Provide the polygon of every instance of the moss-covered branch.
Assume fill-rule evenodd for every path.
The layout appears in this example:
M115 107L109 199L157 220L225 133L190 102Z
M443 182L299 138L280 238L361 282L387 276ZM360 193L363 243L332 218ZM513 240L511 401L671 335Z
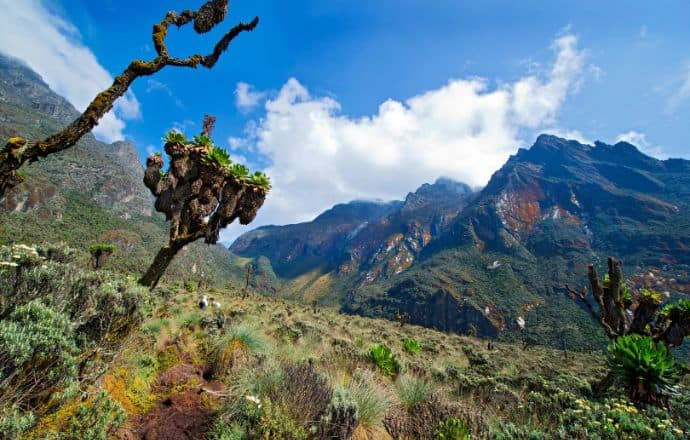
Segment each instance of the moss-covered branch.
M90 132L107 112L111 110L116 100L127 92L133 81L140 77L152 75L168 66L196 68L200 65L209 68L213 67L235 37L246 31L251 31L259 24L258 16L248 23L239 23L224 35L218 42L211 53L207 55L195 54L185 58L171 57L166 46L166 39L170 25L181 27L193 21L196 33L205 33L224 20L228 7L228 0L210 0L197 11L186 10L180 13L168 12L164 19L153 27L152 39L158 56L151 61L135 60L116 78L110 87L97 95L82 114L63 130L40 141L30 142L20 137L10 138L0 153L0 199L12 188L21 183L23 179L17 171L26 162L30 163L49 155L72 147L86 134Z

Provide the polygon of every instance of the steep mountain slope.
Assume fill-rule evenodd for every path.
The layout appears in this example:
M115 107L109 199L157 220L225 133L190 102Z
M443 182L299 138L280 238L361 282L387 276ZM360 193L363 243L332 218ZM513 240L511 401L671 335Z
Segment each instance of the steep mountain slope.
M414 323L451 331L515 338L527 335L551 344L587 347L602 341L595 322L565 295L564 284L584 285L586 265L590 262L601 263L608 254L623 258L633 287L648 286L674 297L690 293L690 214L690 161L675 159L660 161L647 156L628 143L584 145L543 134L529 150L522 149L497 171L482 192L449 199L427 190L440 184L424 187L408 197L403 207L357 234L368 245L359 253L356 238L341 256L339 270L331 273L331 285L339 286L338 302L346 312L391 318L406 313ZM265 255L262 265L275 264L269 252L261 253L251 246L232 247L233 251L250 256ZM405 206L416 206L414 220L405 217ZM374 233L383 224L396 224L384 234ZM412 203L423 195L427 193L426 203ZM283 270L293 276L303 275L288 268ZM292 236L294 245L299 246L300 236ZM399 251L398 245L404 245L407 253ZM520 331L522 320L527 327Z
M131 143L119 142L108 145L98 141L88 133L75 147L28 165L20 171L26 176L26 181L10 192L0 203L0 242L13 243L17 242L30 243L64 241L81 248L97 242L115 243L119 247L110 264L117 268L134 272L142 271L165 242L167 227L161 215L153 214L153 200L142 181L143 171L137 151ZM0 54L0 141L18 135L31 139L40 138L57 131L69 123L79 114L73 106L52 91L39 76L20 61ZM198 245L185 249L170 271L174 276L195 279L204 278L212 282L225 283L233 277L232 255L220 246L209 247Z
M318 216L314 221L295 225L263 227L240 236L229 249L235 254L255 259L254 285L271 291L300 297L310 300L319 299L326 302L336 302L353 286L364 286L381 279L388 279L410 267L425 246L449 224L473 195L469 186L447 179L439 179L436 183L423 185L414 193L408 194L405 201L395 201L386 203L359 201L338 205Z

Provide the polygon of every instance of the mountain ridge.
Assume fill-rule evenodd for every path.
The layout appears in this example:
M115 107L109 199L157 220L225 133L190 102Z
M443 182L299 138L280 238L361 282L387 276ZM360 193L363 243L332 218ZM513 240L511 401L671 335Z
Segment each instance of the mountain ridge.
M337 270L303 271L287 262L277 262L270 241L280 242L280 226L263 236L261 251L246 241L242 247L229 247L238 255L259 260L263 275L277 265L283 265L274 275L278 284L271 292L339 306L348 313L391 318L407 313L413 323L463 333L470 332L509 339L519 337L518 318L527 321L528 330L555 346L561 337L548 332L557 322L571 327L565 337L575 346L585 347L592 343L604 343L594 321L567 297L563 284L583 285L587 263L601 264L607 255L618 255L628 264L631 288L651 287L669 292L673 298L690 294L690 256L684 243L690 242L688 207L690 203L690 161L679 159L655 160L628 143L586 145L549 135L540 135L530 149L519 149L492 177L486 186L474 193L464 184L463 198L439 197L440 183L423 185L407 196L400 209L367 224L341 253L324 257L342 261ZM289 234L291 249L298 251L301 243L299 234ZM318 233L316 225L308 222L300 227L312 234ZM265 278L256 284L266 287L272 283ZM406 205L414 214L406 217ZM646 275L655 272L654 281Z

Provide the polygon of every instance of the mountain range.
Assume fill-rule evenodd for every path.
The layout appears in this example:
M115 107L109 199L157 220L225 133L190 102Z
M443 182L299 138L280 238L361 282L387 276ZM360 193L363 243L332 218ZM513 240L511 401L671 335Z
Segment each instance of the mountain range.
M234 254L254 259L254 285L266 291L337 306L349 313L390 318L409 317L410 322L453 332L470 333L508 339L529 337L552 344L588 348L603 342L596 322L567 295L565 283L578 288L586 284L586 266L590 262L601 268L609 255L623 259L631 287L656 289L673 298L690 295L690 214L690 161L679 159L658 160L646 155L629 143L587 145L549 135L541 135L529 149L519 149L479 192L446 177L422 186L402 200L385 203L358 201L336 206L306 224L262 227L241 236L229 247Z

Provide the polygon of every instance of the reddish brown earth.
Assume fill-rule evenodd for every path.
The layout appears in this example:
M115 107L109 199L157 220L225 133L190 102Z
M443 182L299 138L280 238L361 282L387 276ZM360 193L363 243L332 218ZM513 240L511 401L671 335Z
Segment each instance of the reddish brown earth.
M154 384L154 391L158 394L166 397L161 399L155 408L151 410L146 414L132 417L127 421L126 428L120 430L117 437L122 440L200 440L205 438L205 434L210 427L215 412L214 405L227 388L221 382L204 379L204 367L187 362L173 367L159 375Z

